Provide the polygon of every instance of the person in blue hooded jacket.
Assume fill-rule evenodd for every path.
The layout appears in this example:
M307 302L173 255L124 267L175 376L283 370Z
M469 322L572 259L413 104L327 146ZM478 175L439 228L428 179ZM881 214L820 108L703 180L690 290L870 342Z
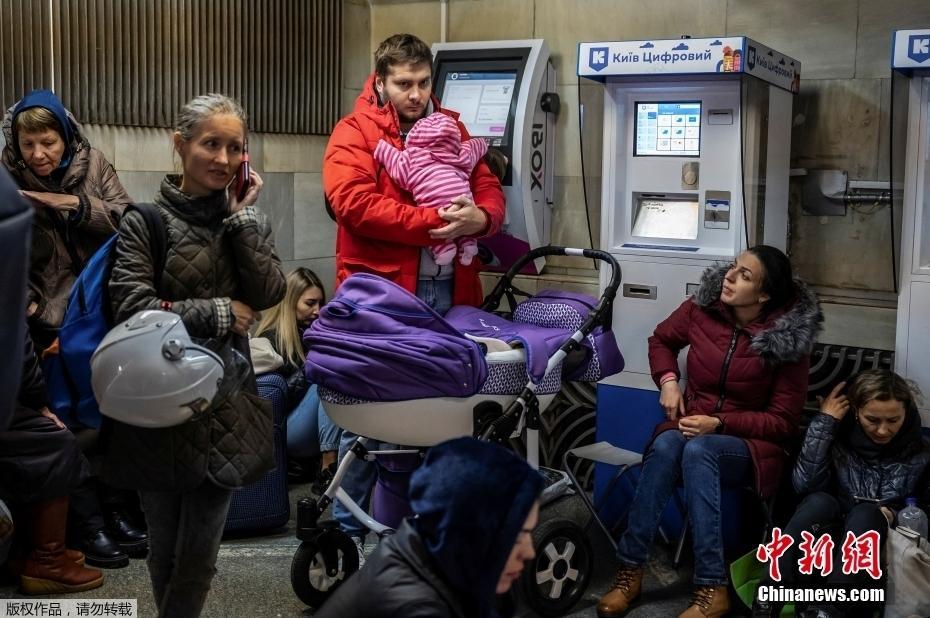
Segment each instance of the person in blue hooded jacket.
M33 90L9 108L0 126L6 142L2 155L2 162L34 209L32 248L29 272L28 314L30 332L39 355L52 343L63 320L72 284L88 259L116 230L120 215L131 200L121 184L113 167L99 150L92 148L82 132L81 127L55 94L48 90Z
M406 520L395 534L383 540L361 570L342 585L315 615L319 618L357 616L369 618L464 617L497 618L496 596L507 592L522 572L524 563L535 558L531 533L538 519L538 500L544 485L542 477L517 455L497 445L468 438L458 438L429 449L424 464L412 475L409 492L414 517Z
M113 167L99 150L92 148L75 119L54 93L48 90L33 90L8 109L0 126L6 142L0 159L33 210L31 249L28 271L27 313L29 333L39 357L56 339L64 317L73 283L93 253L115 232L121 213L131 200L121 184ZM127 553L143 553L147 544L146 534L135 527L125 515L128 498L100 487L106 508L103 513L96 494L98 489L93 479L89 479L71 496L70 543L84 552L89 563L109 568L124 566L130 561ZM77 435L87 429L73 419L62 417L62 421ZM88 432L79 441L89 455L93 449L93 432Z

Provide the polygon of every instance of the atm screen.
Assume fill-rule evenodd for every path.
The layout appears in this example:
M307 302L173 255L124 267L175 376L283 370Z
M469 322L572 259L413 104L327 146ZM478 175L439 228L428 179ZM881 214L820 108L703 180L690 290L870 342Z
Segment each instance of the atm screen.
M652 238L679 239L696 239L698 234L699 214L699 201L690 201L643 198L639 200L632 232L633 236Z
M700 157L701 101L686 101L684 102L636 102L635 107L635 129L634 156L661 156Z
M447 72L444 79L441 104L445 108L458 112L471 137L485 137L491 146L506 145L508 120L517 77L517 71L486 71L482 72Z

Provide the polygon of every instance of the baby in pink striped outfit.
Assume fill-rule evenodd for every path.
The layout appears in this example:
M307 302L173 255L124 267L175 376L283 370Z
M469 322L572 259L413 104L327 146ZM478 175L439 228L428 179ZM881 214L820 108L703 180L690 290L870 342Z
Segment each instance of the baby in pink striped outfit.
M418 206L438 208L449 206L452 200L463 195L472 198L469 181L474 167L488 149L485 140L475 138L462 142L458 123L450 116L437 112L420 119L414 124L407 136L404 150L399 150L384 140L380 140L374 152L374 159L383 165L388 173L399 187L411 193ZM477 243L474 238L462 237L445 241L430 247L430 252L438 265L449 265L457 254L462 265L470 265L477 252Z

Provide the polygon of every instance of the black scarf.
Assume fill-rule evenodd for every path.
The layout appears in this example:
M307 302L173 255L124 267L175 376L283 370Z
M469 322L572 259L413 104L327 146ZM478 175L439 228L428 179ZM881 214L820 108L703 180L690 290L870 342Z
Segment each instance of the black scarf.
M920 417L916 408L912 406L906 412L905 420L897 434L886 444L878 444L870 439L855 416L847 414L840 428L841 436L849 445L851 450L867 461L874 461L894 457L908 456L914 448L915 444L920 445L922 440Z

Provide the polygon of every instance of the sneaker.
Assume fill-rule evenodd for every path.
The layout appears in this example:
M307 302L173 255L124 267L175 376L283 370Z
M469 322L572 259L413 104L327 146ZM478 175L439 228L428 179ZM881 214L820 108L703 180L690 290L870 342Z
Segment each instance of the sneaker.
M358 554L358 566L360 570L365 563L365 551L364 538L355 536L352 537L352 539L356 547Z

